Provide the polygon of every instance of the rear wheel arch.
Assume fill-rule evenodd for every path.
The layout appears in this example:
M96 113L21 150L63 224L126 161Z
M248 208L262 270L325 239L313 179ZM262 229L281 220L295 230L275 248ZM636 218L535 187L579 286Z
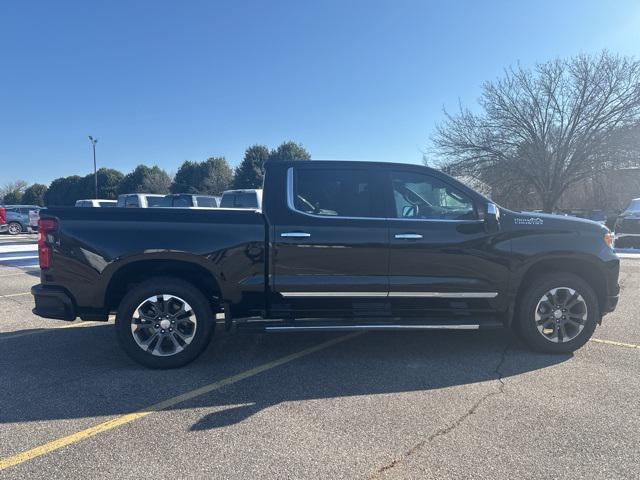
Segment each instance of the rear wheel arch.
M124 265L113 273L105 289L104 304L109 311L115 311L124 297L131 288L154 277L173 278L187 282L200 291L207 298L214 313L218 311L220 303L221 291L219 284L211 271L196 263L178 260L151 259L134 261Z

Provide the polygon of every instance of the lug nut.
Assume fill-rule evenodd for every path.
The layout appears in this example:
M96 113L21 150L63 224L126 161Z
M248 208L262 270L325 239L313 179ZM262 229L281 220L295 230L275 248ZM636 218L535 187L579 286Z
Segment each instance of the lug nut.
M175 324L175 320L173 320L172 319L171 324Z
M169 328L169 332L172 332L172 328Z
M163 329L162 328L161 333L165 333L165 330Z
M159 328L159 324L155 324L155 328Z

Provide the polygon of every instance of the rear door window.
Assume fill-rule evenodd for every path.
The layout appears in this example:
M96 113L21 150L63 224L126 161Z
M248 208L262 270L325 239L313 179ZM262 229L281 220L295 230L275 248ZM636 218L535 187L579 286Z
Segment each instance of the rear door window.
M372 217L381 216L381 214L376 215L372 209L372 194L370 174L366 169L322 169L300 168L294 169L293 202L295 210L309 214L331 217Z
M165 197L161 197L149 196L150 197L146 197L147 201L147 206L150 207L156 207L161 206L163 201Z
M234 195L234 206L237 208L258 208L256 196L255 192L245 192Z
M199 207L207 207L211 208L212 207L214 208L218 206L217 204L216 197L198 196L196 198L198 208Z
M125 207L128 208L135 208L139 207L138 200L137 196L130 196L125 198Z

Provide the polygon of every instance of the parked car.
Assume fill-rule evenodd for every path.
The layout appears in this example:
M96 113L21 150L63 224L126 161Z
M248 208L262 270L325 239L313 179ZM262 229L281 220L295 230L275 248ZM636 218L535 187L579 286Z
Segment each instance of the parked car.
M5 205L3 206L5 214L6 230L10 235L16 235L21 233L30 231L30 223L29 212L32 211L38 212L42 207L35 205Z
M84 207L101 208L116 207L117 205L117 200L97 199L83 199L81 200L77 200L74 207Z
M618 218L615 225L615 246L618 248L640 248L640 197L632 200L628 206Z
M218 208L220 205L220 197L207 195L187 194L171 194L169 195L165 195L163 199L155 207L181 208Z
M133 359L151 368L170 368L187 364L204 350L214 330L216 313L224 311L226 327L255 332L293 332L363 330L470 330L513 326L532 349L559 354L574 351L588 341L605 313L613 311L618 301L619 259L611 247L612 236L606 227L586 219L509 211L443 173L423 166L368 162L273 162L266 165L264 210L198 209L103 209L88 213L86 209L54 208L44 211L39 226L42 240L39 245L41 283L32 288L36 314L48 318L107 321L109 314L116 313L116 329L120 344Z
M232 190L224 191L222 197L220 204L220 208L234 208L257 209L262 209L262 196L263 192L262 189L239 189L237 190Z
M8 230L8 226L6 222L6 210L4 207L0 206L0 233L4 233Z
M146 208L158 206L164 197L164 195L156 194L151 194L135 193L133 194L122 194L118 196L117 207L132 208Z

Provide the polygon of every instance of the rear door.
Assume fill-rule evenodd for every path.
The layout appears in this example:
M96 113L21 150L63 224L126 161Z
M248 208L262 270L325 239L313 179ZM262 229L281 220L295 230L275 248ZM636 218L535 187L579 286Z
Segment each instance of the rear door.
M297 317L322 316L375 316L388 314L388 223L384 216L383 198L379 195L384 184L384 177L381 171L351 166L305 166L288 168L287 175L287 201L275 225L273 235L273 285L278 297L273 308L276 315L290 313Z
M498 251L502 244L495 241L495 234L487 232L484 222L479 218L478 210L487 207L462 187L437 176L417 170L397 169L389 172L389 186L392 208L390 215L390 285L389 298L394 315L406 317L416 315L430 317L442 316L451 320L451 312L463 314L489 314L505 303L500 292L506 292L505 283L508 278L508 266L504 261L505 256Z

